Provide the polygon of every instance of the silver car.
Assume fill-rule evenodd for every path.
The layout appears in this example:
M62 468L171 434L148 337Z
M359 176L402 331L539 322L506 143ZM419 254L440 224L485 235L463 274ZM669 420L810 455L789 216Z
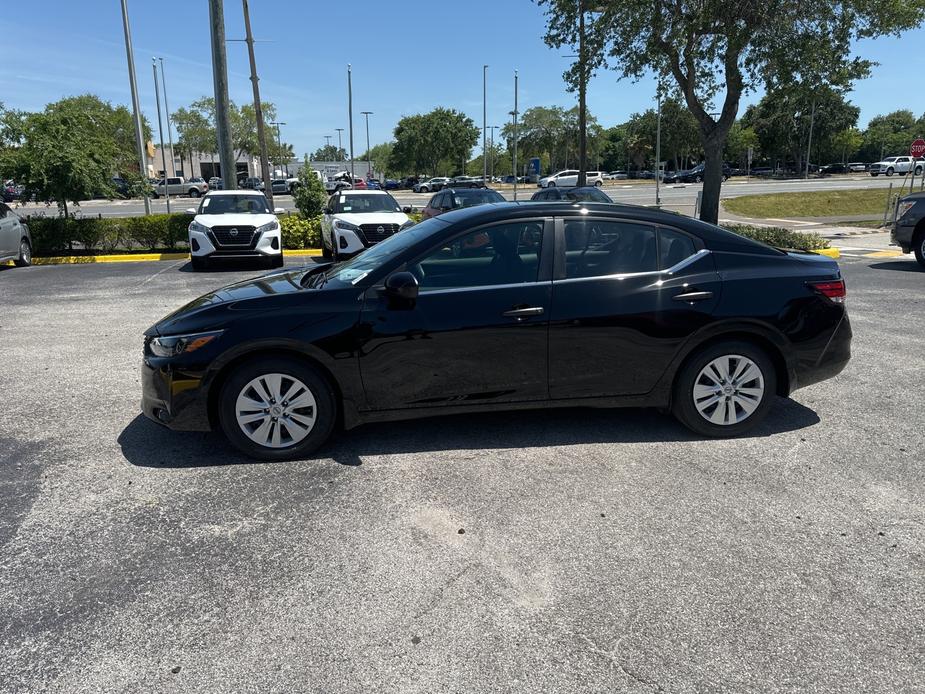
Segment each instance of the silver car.
M31 266L32 256L32 243L27 225L4 203L0 202L0 262L5 262L11 260L19 267Z

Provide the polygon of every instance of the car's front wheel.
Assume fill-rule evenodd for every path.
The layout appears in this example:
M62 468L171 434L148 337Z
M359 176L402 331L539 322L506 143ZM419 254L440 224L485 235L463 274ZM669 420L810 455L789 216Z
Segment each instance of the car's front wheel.
M598 187L602 187L603 185L603 181L599 179L595 182L595 186Z
M894 169L891 167L887 169L886 174L888 176L892 176L894 172Z
M284 357L261 357L245 363L234 371L225 383L220 394L219 417L222 430L233 445L248 456L264 460L284 460L311 454L329 438L336 420L336 402L332 388L325 377L314 366L294 358Z
M920 231L917 235L914 244L914 254L917 261L924 269L925 267L925 231Z
M676 378L672 406L673 413L683 424L696 433L712 437L731 437L744 433L759 423L767 414L776 393L776 372L768 355L760 348L748 342L728 341L709 346L694 355L683 367Z
M30 243L26 238L21 240L19 257L14 262L15 265L19 267L26 267L32 265L32 252Z

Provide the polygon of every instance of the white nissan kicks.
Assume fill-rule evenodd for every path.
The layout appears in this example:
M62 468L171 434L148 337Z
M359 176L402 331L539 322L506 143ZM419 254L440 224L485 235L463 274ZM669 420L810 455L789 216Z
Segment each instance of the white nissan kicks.
M219 190L210 192L203 197L197 210L193 208L186 210L195 216L188 229L192 269L199 270L207 268L210 262L217 259L240 259L251 258L261 260L273 267L283 267L281 230L277 215L286 212L281 209L271 210L264 194L257 191Z
M323 257L336 261L351 256L392 235L410 227L414 224L402 210L398 203L388 192L373 190L345 190L332 195L323 213L321 238Z

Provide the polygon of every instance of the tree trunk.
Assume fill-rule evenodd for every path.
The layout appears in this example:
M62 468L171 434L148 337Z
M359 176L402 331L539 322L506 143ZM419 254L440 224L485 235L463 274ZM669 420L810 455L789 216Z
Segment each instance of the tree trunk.
M723 174L723 148L725 140L725 133L721 134L714 131L709 138L704 138L703 144L705 156L705 163L703 189L700 211L700 219L708 223L717 224L718 220L720 197Z

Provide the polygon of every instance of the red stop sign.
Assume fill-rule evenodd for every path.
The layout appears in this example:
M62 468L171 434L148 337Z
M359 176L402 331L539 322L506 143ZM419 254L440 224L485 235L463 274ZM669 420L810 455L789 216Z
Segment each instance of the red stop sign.
M925 153L925 139L917 139L910 145L910 156L917 157L922 157Z

